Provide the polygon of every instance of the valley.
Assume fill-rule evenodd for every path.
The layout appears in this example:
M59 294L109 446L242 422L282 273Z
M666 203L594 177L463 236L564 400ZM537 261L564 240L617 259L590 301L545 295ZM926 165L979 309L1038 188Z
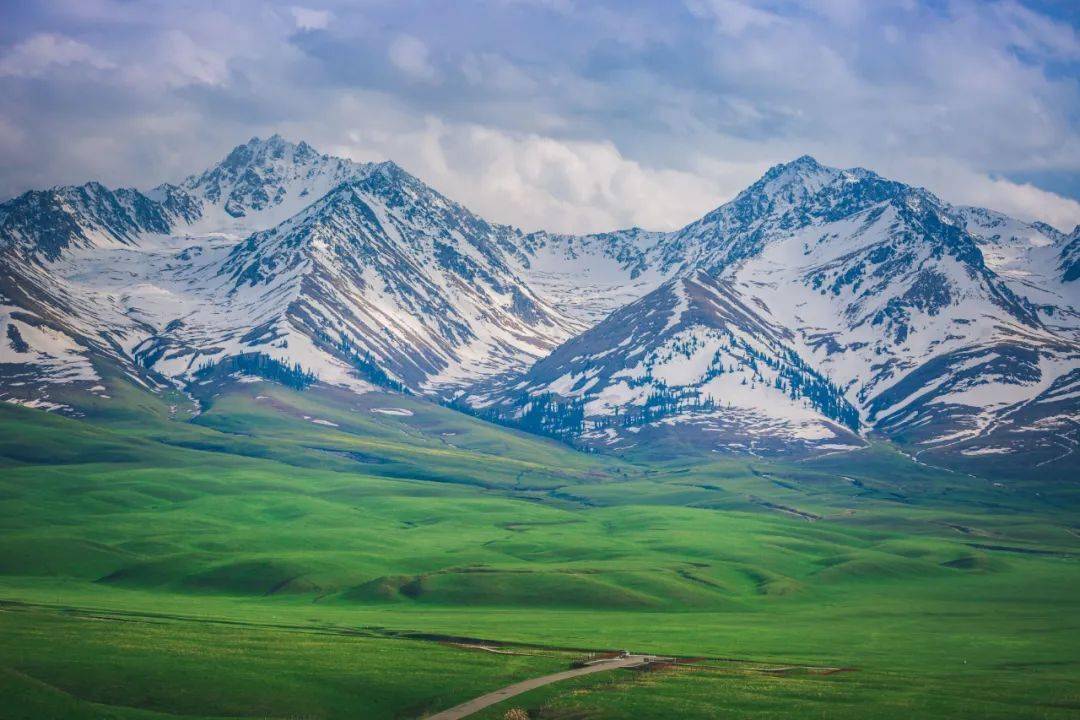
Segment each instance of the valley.
M856 464L847 453L799 462L722 457L707 465L586 454L407 396L316 387L301 391L261 381L220 385L201 413L188 421L165 400L133 387L71 418L8 405L2 411L0 618L7 636L2 663L9 717L37 717L62 708L67 717L211 717L255 713L278 717L424 717L519 680L562 671L591 652L622 650L700 659L687 667L614 671L545 686L472 716L499 718L513 706L550 718L647 716L718 717L730 712L861 717L870 701L879 717L949 717L976 710L980 717L1070 717L1075 711L1077 566L1076 487L1031 481L990 481L912 463L880 443L867 447ZM491 653L469 645L504 647L516 654Z

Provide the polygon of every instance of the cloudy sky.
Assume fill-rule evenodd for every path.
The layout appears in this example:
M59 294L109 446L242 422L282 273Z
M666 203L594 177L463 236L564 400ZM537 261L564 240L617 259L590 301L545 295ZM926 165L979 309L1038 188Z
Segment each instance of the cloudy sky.
M1080 7L1064 0L816 0L674 0L601 2L578 0L456 0L300 3L102 0L0 0L0 199L33 188L98 179L111 185L149 186L203 169L248 137L279 133L327 152L364 160L391 159L489 219L557 230L589 231L636 225L659 229L678 227L737 193L769 166L808 153L829 165L869 167L885 175L928 187L952 202L980 204L1069 229L1080 220Z

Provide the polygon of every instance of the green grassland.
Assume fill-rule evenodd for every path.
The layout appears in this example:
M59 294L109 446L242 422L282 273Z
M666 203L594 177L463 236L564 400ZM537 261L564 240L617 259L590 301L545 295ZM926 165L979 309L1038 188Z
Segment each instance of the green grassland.
M194 416L189 398L144 394L113 377L108 399L83 402L78 420L12 406L0 410L0 717L143 717L410 718L422 716L525 677L556 671L589 650L620 649L702 658L695 666L596 675L537 690L477 716L495 719L514 706L544 718L696 717L1075 717L1080 710L1080 497L1075 483L977 478L912 462L886 446L796 464L751 457L679 460L594 455L496 426L414 398L375 392L358 396L320 387L299 393L268 383L214 384L202 390L205 411ZM509 645L513 654L498 654L446 642L451 637Z

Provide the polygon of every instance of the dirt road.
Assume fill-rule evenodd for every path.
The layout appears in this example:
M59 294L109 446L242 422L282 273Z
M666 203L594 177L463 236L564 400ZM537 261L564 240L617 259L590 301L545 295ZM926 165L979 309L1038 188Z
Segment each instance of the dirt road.
M628 655L626 656L600 660L583 667L531 679L507 686L426 718L426 720L458 720L509 698L546 685L571 678L615 669L641 666L657 659L654 655Z

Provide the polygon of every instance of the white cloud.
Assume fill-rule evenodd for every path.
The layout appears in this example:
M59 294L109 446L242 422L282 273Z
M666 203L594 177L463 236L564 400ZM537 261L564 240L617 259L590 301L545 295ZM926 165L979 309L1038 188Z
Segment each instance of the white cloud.
M569 141L533 134L516 134L477 124L447 123L431 116L418 121L400 110L368 117L368 126L349 132L349 141L327 149L360 160L392 159L440 191L489 220L517 225L525 229L576 233L599 232L635 226L656 230L676 230L730 199L761 176L772 163L794 159L795 152L765 160L725 161L705 158L685 169L651 167L626 157L611 142ZM891 165L889 175L907 183L925 186L951 204L985 206L1028 221L1041 220L1068 231L1080 222L1080 202L1032 186L992 177L951 162L911 159ZM360 114L358 107L369 107L365 101L344 112L345 116Z
M291 6L290 10L297 28L303 30L313 30L324 29L328 27L332 14L328 11L315 9L299 6Z
M690 11L701 16L710 17L716 24L718 29L722 34L730 36L739 36L753 29L763 28L784 23L783 18L771 12L757 8L751 3L734 0L690 0L687 4Z
M1080 223L1080 202L1040 189L1029 183L1018 184L1002 178L985 178L962 187L962 193L968 200L969 204L993 208L1022 219L1044 221L1066 232L1070 231Z
M228 70L226 56L213 49L197 43L187 34L177 29L165 34L162 43L162 50L167 80L172 84L179 86L194 84L219 85L224 83L228 75Z
M102 53L88 45L63 35L48 33L41 33L33 36L11 48L0 60L0 76L40 77L55 68L79 64L100 70L112 69L116 66Z
M26 143L26 137L24 131L0 116L0 155L11 160L21 153Z
M990 176L959 167L949 167L926 174L923 184L948 201L957 204L990 208L1026 221L1044 221L1064 231L1069 231L1080 223L1080 202L1036 187L1029 183L1017 183L1004 178Z
M758 165L716 164L698 171L649 168L626 158L609 142L567 141L531 134L517 135L481 125L447 123L431 117L412 123L407 116L384 115L376 120L380 128L374 131L371 126L350 132L350 141L327 149L360 160L391 159L458 202L489 220L514 224L530 230L541 229L563 232L598 232L638 225L650 229L675 229L728 199L762 168Z
M429 82L435 81L437 72L430 62L428 48L426 44L415 37L408 35L399 35L389 46L388 55L392 63L407 76L412 79Z
M1064 185L1080 170L1080 84L1073 69L1080 56L1075 24L1009 0L874 0L685 0L686 4L517 0L430 7L422 17L400 3L327 3L305 0L164 3L154 7L118 0L62 0L47 6L25 2L4 27L16 44L0 48L0 148L0 196L50 184L97 178L113 184L150 185L200 169L248 136L279 131L328 151L352 151L359 159L391 158L486 216L531 227L599 230L632 224L672 228L729 198L771 164L809 153L834 166L867 166L889 177L925 185L949 201L977 203L1067 226L1077 217L1076 201L1000 178L1051 179ZM36 92L22 88L32 76Z

